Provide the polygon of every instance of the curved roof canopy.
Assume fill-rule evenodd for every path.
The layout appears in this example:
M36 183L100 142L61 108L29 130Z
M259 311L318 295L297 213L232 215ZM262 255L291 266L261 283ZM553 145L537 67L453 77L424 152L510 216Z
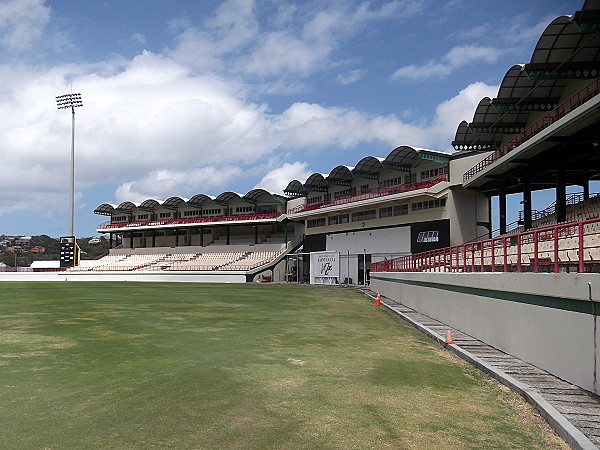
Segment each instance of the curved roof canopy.
M417 150L409 146L399 146L391 151L388 155L383 162L384 165L394 168L409 169L410 167L419 156Z
M473 120L469 125L472 132L486 134L508 134L512 135L522 132L526 125L529 112L511 111L500 112L493 106L490 98L484 97L477 106Z
M349 186L353 177L352 172L353 168L348 166L343 165L339 165L332 170L326 179L329 183L347 186Z
M306 191L302 183L298 180L293 180L288 183L288 184L286 188L284 189L284 193L286 193L286 195L290 195L296 197L301 196L306 194Z
M352 172L355 175L366 178L376 178L378 174L384 170L382 163L385 159L372 156L368 156L363 158L357 163Z
M94 211L95 214L104 215L111 215L112 213L115 209L117 205L115 205L107 203L102 203L104 204L99 205Z
M153 211L160 206L160 202L154 199L148 199L144 201L139 205L139 209L143 209L149 211Z
M326 190L327 183L325 179L326 175L319 173L312 173L308 178L304 184L304 186L307 191L314 190Z
M115 208L115 212L116 211L124 213L131 213L139 204L134 203L129 201L126 201L121 203Z
M169 198L162 203L162 207L169 209L175 210L181 206L186 203L186 200L180 197L174 196Z
M187 202L189 206L196 207L202 207L205 203L210 202L214 202L214 198L205 194L196 194Z
M496 98L492 100L492 106L498 111L548 111L554 109L558 104L563 90L567 81L563 79L535 80L528 78L526 73L523 69L525 65L514 65L507 72L502 81Z
M552 21L543 32L535 48L530 63L525 65L524 70L529 78L534 79L569 78L597 78L600 74L600 34L593 31L588 33L568 16L561 16ZM591 15L593 9L597 10L597 2L586 2L584 11Z
M217 202L227 204L231 202L232 200L236 199L240 200L243 198L240 194L230 191L226 192L224 192L220 194L215 198L215 202Z
M494 150L500 146L502 141L500 135L490 134L473 133L466 121L462 121L459 125L454 139L451 144L456 151L485 151Z
M256 203L259 201L272 201L285 202L286 198L278 194L270 192L264 189L258 188L250 191L242 197L244 200L250 203Z

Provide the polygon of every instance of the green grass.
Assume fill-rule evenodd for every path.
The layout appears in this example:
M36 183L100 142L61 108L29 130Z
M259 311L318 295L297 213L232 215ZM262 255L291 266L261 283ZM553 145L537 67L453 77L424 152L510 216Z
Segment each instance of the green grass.
M358 292L348 289L248 284L232 285L168 283L4 283L0 284L0 448L228 448L232 449L295 448L548 448L555 444L536 422L529 421L514 407L515 399L470 367L445 357L436 345Z

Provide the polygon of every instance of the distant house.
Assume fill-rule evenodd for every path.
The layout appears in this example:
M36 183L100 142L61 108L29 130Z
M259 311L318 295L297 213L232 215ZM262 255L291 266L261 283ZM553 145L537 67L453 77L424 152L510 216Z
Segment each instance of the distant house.
M46 251L44 246L35 246L30 248L30 252L35 253L42 254L40 253L45 253L45 251Z

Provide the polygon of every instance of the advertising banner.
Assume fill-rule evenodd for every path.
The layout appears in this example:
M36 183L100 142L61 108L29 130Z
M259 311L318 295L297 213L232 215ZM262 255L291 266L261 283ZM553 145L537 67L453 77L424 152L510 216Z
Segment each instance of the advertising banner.
M310 252L310 284L339 284L340 256L339 252Z

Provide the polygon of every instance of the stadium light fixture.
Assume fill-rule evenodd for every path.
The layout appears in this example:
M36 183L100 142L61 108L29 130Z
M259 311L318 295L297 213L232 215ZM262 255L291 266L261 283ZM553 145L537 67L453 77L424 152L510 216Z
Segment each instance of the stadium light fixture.
M75 120L75 108L83 105L80 93L73 94L72 93L58 96L57 95L56 100L58 109L71 109L72 113L71 151L70 185L70 200L69 223L69 236L74 236L73 223L74 225L74 156Z

